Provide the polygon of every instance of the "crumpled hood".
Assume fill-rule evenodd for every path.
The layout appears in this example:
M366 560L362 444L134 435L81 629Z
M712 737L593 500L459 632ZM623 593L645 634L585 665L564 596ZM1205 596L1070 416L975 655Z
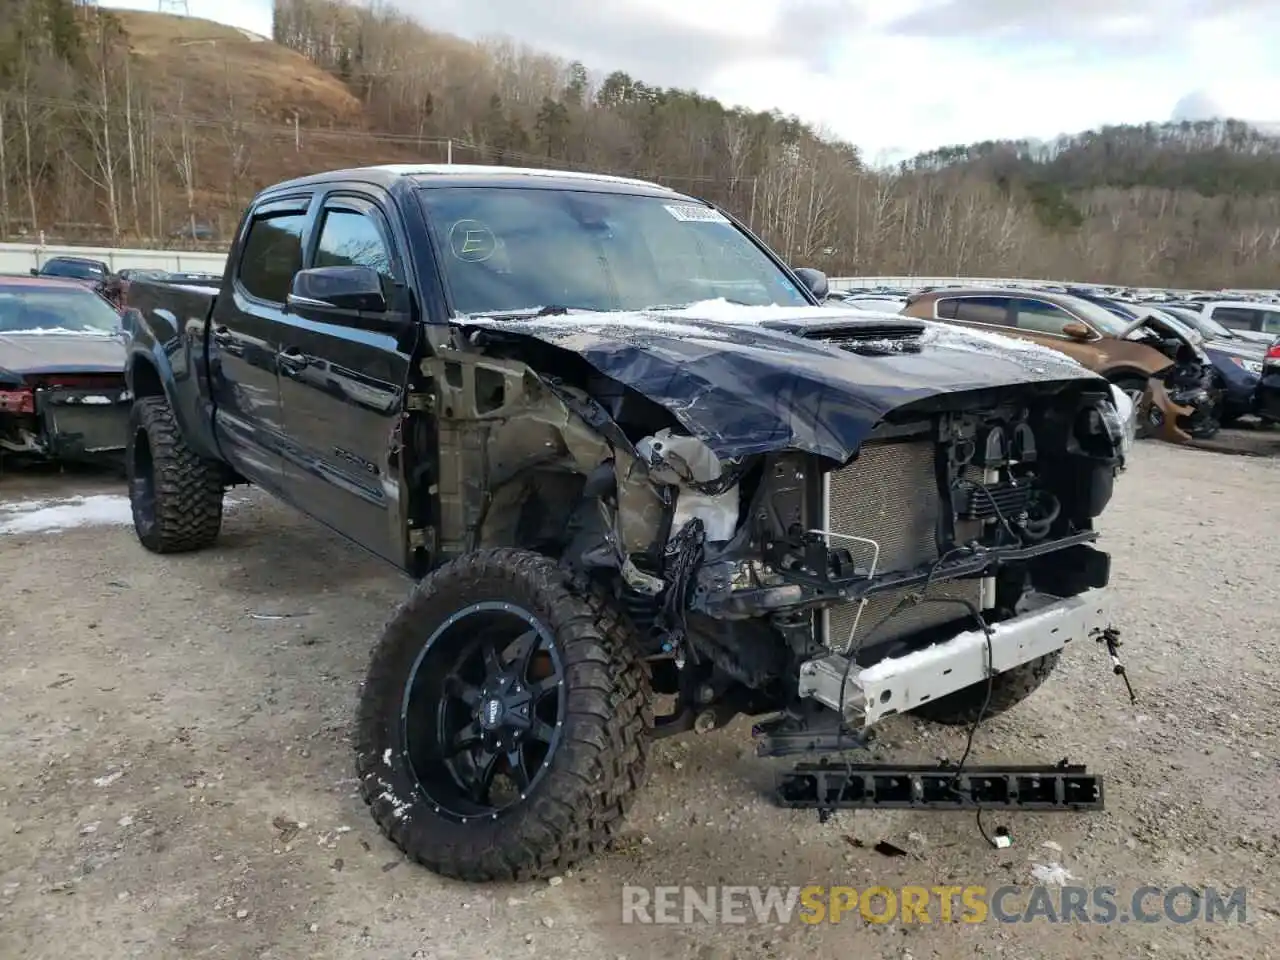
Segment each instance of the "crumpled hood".
M0 332L0 368L19 375L50 373L77 373L124 372L126 355L124 344L117 335L68 331Z
M1033 383L1059 386L1102 379L1062 353L1032 343L897 315L876 315L854 309L841 313L829 307L742 307L719 299L676 310L575 314L523 319L458 318L454 322L463 328L530 337L581 356L597 370L668 409L682 425L725 459L792 448L846 462L886 413L908 404L947 394Z

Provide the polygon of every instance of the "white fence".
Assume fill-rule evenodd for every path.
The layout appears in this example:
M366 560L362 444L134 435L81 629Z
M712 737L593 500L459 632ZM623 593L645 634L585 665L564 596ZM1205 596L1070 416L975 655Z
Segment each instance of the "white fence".
M222 274L227 256L222 253L195 251L175 251L105 248L97 247L0 243L0 274L24 274L39 267L49 258L57 256L71 256L86 257L106 262L111 269L140 268L160 269L175 272L209 272Z

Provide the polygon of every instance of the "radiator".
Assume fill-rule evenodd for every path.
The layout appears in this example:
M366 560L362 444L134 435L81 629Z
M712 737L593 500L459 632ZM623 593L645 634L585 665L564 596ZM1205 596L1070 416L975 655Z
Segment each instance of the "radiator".
M932 438L898 442L871 442L863 445L859 457L848 467L826 473L823 494L823 528L833 533L853 535L877 541L880 548L876 574L915 570L938 560L936 532L943 505L935 474L935 446ZM858 602L827 607L821 614L825 644L835 652L848 653L851 644L860 645L867 641L875 645L971 616L964 605L952 602L928 602L904 606L881 626L877 627L910 590L902 590L872 595L858 619ZM979 579L933 583L925 597L966 599L981 608L982 586ZM869 565L875 552L869 545L833 537L830 546L848 549L859 566ZM974 536L977 524L966 524L956 532L963 538ZM858 631L851 638L856 619Z

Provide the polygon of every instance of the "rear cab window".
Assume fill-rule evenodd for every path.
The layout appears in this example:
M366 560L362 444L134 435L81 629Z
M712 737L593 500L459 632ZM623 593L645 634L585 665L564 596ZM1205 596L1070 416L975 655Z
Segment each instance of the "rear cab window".
M295 274L303 267L303 235L307 220L306 200L266 204L252 215L242 246L236 281L243 291L255 299L274 304L285 304Z

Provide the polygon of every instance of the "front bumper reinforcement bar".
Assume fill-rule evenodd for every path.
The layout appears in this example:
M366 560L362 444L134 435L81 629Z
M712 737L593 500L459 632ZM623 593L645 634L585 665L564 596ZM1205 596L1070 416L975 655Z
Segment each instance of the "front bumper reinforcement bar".
M866 728L891 715L904 712L986 680L989 671L996 675L1063 648L1068 642L1095 638L1110 626L1109 590L1097 587L1065 600L1036 594L1030 609L1018 616L991 625L991 638L981 629L966 630L948 640L902 656L889 658L862 669L837 653L801 664L798 695L813 699L842 714L853 728Z

